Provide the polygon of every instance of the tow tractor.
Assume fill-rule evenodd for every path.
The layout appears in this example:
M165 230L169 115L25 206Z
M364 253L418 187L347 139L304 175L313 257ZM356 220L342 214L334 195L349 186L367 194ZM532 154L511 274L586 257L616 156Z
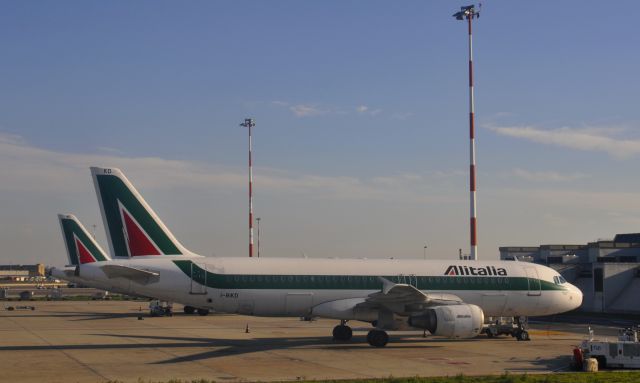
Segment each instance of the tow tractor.
M593 330L589 327L589 335L587 339L583 340L579 348L574 349L574 363L577 368L581 368L589 358L593 358L597 360L599 369L610 367L636 369L640 368L640 343L638 339L640 332L640 327L636 326L631 328L627 328L619 330L617 340L610 340L606 338L602 340L595 339Z
M172 303L168 302L164 302L159 300L152 300L149 304L150 316L154 317L163 316L173 316Z
M526 317L491 317L482 331L490 338L496 337L502 335L509 335L516 338L519 341L529 341L530 337L527 330L528 326L528 321Z

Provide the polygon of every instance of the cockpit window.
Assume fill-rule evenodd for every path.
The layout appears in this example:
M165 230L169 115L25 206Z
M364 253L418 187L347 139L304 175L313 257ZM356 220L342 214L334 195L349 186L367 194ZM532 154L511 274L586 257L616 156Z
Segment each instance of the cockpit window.
M559 276L554 276L554 282L557 284L564 284L568 282L562 276L558 275Z

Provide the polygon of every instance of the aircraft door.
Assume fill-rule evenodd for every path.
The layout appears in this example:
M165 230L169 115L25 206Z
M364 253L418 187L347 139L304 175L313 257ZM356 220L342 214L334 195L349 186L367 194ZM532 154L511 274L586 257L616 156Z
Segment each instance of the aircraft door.
M528 296L541 296L541 285L539 277L537 271L535 267L525 267L527 277L528 289Z
M202 295L207 294L206 282L207 278L207 270L206 265L198 265L191 261L191 271L190 290L190 294L198 295Z

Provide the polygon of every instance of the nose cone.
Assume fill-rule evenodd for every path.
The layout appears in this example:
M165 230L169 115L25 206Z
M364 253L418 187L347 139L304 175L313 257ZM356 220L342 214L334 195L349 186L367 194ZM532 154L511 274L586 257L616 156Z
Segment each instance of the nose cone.
M569 286L569 297L571 309L575 309L581 306L583 299L583 294L581 290L575 286L571 284Z

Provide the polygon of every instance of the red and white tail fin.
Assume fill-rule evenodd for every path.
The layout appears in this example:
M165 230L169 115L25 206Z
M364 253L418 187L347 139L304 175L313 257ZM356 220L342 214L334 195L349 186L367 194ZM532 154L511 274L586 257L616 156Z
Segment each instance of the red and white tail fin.
M118 168L107 168L91 167L91 172L100 207L102 216L107 232L107 237L112 254L116 257L165 256L194 255L181 244L167 228L123 173Z
M76 217L70 214L57 214L61 228L70 265L76 265L95 262L107 261L111 259L98 244Z

